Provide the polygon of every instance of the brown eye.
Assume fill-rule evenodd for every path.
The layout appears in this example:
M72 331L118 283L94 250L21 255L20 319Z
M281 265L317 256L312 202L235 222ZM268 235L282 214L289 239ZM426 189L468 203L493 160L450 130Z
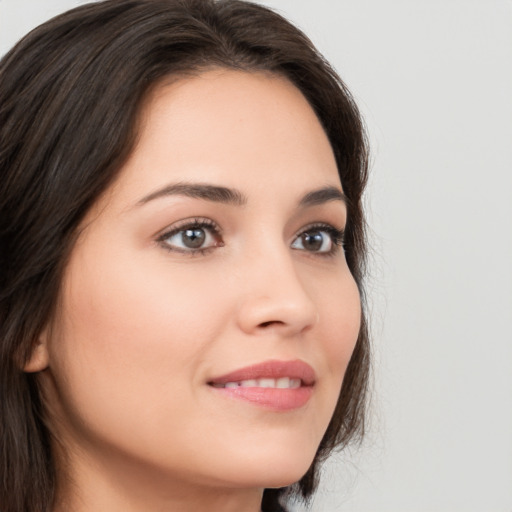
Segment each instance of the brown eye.
M191 252L204 250L216 247L222 245L222 240L219 231L214 224L204 221L197 221L173 229L162 235L159 240L166 248L172 251L183 252Z
M326 238L324 233L320 232L315 232L311 233L307 231L300 236L302 244L305 250L312 251L316 252L321 250L324 243L324 239Z
M338 248L342 245L343 237L343 232L331 226L325 226L312 226L299 233L291 245L293 249L305 251L313 253L319 253L325 255L334 254Z

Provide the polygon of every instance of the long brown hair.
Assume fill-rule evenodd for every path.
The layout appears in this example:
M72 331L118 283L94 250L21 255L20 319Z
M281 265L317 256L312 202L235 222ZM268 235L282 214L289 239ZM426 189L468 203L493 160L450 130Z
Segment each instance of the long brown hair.
M347 88L303 33L279 15L262 6L237 0L109 0L85 5L54 18L28 34L0 61L0 507L3 512L49 512L52 508L56 478L54 460L35 377L21 371L35 341L52 316L57 300L62 274L75 239L78 225L102 192L112 183L133 147L136 135L138 115L150 88L163 78L199 72L212 66L249 71L263 70L286 77L302 91L319 118L332 145L348 205L348 222L345 235L346 260L361 292L366 250L361 198L367 178L367 146L360 114ZM266 512L282 510L287 496L311 497L317 484L319 465L333 449L360 437L363 433L369 359L368 335L364 316L356 347L346 373L337 407L309 471L291 488L265 490L262 509Z

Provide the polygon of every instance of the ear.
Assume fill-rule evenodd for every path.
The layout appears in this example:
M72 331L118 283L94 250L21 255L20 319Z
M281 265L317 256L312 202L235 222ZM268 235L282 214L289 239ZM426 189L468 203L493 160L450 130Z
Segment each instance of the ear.
M39 372L47 368L49 363L49 356L47 346L46 337L46 333L42 333L36 344L33 346L31 355L29 359L25 364L23 368L24 372L30 373Z

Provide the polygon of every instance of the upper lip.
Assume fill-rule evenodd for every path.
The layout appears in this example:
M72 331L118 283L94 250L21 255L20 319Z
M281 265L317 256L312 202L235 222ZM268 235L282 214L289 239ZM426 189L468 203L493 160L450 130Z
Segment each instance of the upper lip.
M225 384L229 382L240 382L246 380L270 378L277 379L287 377L294 379L300 379L303 385L312 386L316 380L315 372L310 365L300 360L287 361L275 360L269 360L260 363L241 368L229 373L214 378L209 381L209 384Z

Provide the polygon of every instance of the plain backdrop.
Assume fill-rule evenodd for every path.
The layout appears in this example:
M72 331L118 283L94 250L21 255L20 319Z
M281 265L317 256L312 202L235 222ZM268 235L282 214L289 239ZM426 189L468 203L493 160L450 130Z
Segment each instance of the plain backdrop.
M279 10L303 29L336 68L354 94L365 116L372 146L372 178L366 199L373 247L368 288L370 299L374 352L372 418L367 439L361 447L338 455L326 466L321 487L312 508L315 512L512 512L512 2L508 0L267 0L260 2ZM49 17L84 2L77 0L0 0L0 54L4 54L24 33Z

